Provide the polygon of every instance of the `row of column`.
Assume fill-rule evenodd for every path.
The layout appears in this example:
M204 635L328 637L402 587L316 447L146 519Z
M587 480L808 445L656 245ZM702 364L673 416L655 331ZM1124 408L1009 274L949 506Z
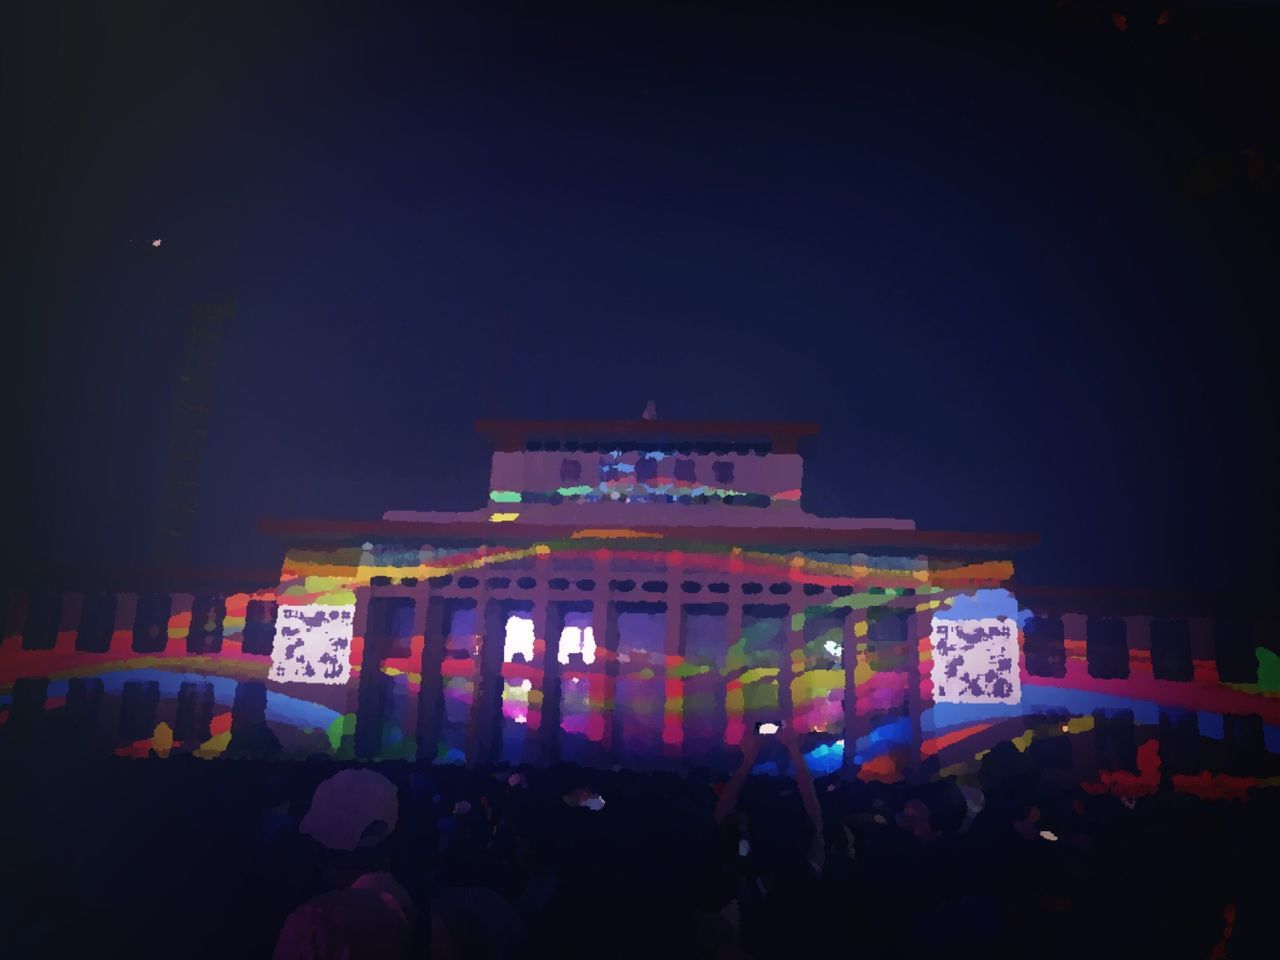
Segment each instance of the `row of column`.
M356 753L376 756L381 746L381 726L395 695L384 668L421 674L420 691L396 710L405 730L415 733L420 758L434 758L457 705L445 703L454 688L473 684L464 752L469 762L493 762L513 737L523 745L523 758L546 763L562 757L567 720L584 720L579 731L600 760L622 759L627 722L635 720L634 702L618 700L620 683L634 701L648 703L656 695L650 730L655 758L671 760L690 754L690 719L699 719L684 698L695 692L703 708L710 693L724 722L717 738L723 748L737 745L749 723L766 719L797 720L792 681L805 671L805 619L813 607L793 612L791 605L760 603L767 598L741 593L741 576L729 576L730 592L701 603L612 594L606 557L597 557L590 589L549 594L547 558L537 558L533 588L500 595L434 588L427 585L373 587L359 593L355 626L361 669L357 702ZM825 606L815 608L840 626L840 654L830 666L842 675L832 694L841 698L842 729L832 735L845 737L844 764L854 763L854 746L868 719L857 711L855 674L869 639L868 610ZM909 719L911 762L918 764L921 735L920 648L928 642L928 615L914 614L915 597L895 601L906 628L901 631L907 679L901 709ZM759 659L725 664L729 648L743 649L744 619L757 607L771 608L782 630L773 663L763 668ZM699 613L722 618L724 643L719 670L691 661L687 625ZM638 611L663 615L660 648L632 651L640 667L624 662L619 618ZM559 662L559 641L568 621L588 623L598 651L594 662ZM530 656L504 658L509 618L514 614L533 619L533 640ZM413 600L413 632L407 639L391 636L386 623L388 603ZM468 650L452 632L458 610L473 604L478 643ZM776 683L776 709L753 707L744 701L747 686L771 679ZM504 694L529 700L517 718L503 715ZM585 719L565 715L585 699L589 705Z
M0 642L6 653L108 654L115 659L141 654L183 655L220 652L222 641L243 636L245 653L270 656L276 603L272 592L232 595L101 593L9 594ZM227 630L225 620L232 615L245 617L245 627Z

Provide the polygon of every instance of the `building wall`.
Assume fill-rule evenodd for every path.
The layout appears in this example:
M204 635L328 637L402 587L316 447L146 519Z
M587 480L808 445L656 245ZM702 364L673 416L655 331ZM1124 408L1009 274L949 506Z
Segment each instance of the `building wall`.
M684 454L673 451L662 453L622 451L615 458L611 451L497 452L493 454L490 491L551 494L558 491L571 500L584 495L598 495L603 487L635 496L639 487L660 490L674 496L712 496L717 507L721 491L764 495L776 506L795 507L799 503L803 469L802 457L790 454ZM647 460L652 466L653 476L644 483L637 483L636 468ZM575 465L578 470L566 472L566 464ZM724 472L731 469L731 478ZM688 466L676 468L682 462Z
M1152 742L1168 776L1195 777L1200 768L1235 777L1271 775L1280 721L1270 652L1250 622L1030 615L1016 617L1020 695L1017 703L934 703L931 675L933 616L1003 582L990 572L916 558L679 551L569 542L525 549L396 547L289 552L278 585L254 594L134 596L98 597L9 594L0 655L0 737L13 742L56 729L48 749L109 749L130 757L191 751L203 757L269 752L434 759L440 761L575 759L586 763L727 764L747 724L784 716L806 732L810 760L821 770L843 767L870 780L962 771L1001 740L1057 763L1065 739L1071 774L1093 776L1100 764L1117 789L1142 789ZM280 627L317 611L350 611L348 662L337 683L278 679L290 641Z

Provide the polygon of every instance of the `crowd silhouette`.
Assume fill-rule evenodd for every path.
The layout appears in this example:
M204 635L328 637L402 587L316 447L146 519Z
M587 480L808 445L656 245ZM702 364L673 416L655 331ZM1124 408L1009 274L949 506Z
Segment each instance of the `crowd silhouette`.
M1047 780L1009 743L988 753L975 780L892 784L810 775L794 739L747 735L740 767L730 776L703 769L674 773L573 766L473 768L390 762L344 764L322 756L303 762L103 759L69 765L7 759L3 819L7 832L6 956L361 957L505 958L510 957L1018 957L1233 958L1272 955L1268 927L1275 891L1277 791L1258 788L1245 800L1203 800L1165 788L1136 800L1088 793ZM363 806L322 810L325 786L355 770L390 789L393 813ZM765 757L785 772L772 776L753 774ZM351 823L333 827L350 808Z

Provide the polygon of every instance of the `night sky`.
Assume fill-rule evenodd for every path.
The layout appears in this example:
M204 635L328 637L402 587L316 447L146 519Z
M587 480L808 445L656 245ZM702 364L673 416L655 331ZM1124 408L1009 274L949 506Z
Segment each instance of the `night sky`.
M474 418L636 418L652 398L662 419L811 419L823 425L806 475L805 508L819 514L913 517L922 528L1038 531L1043 544L1019 560L1019 578L1037 584L1264 590L1274 573L1276 372L1268 346L1275 316L1280 195L1280 14L1269 4L1171 6L1085 3L839 5L527 4L501 11L478 3L386 4L6 4L3 16L7 183L4 364L6 576L61 566L115 568L149 565L190 306L234 294L238 311L222 336L194 521L194 566L277 568L283 545L254 529L259 517L374 518L387 509L475 509L486 499L487 448Z

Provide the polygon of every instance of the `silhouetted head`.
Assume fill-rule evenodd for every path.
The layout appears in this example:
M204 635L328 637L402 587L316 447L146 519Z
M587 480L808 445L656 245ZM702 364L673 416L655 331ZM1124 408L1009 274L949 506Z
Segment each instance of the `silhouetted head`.
M299 825L299 832L314 839L322 872L327 883L334 887L348 886L362 874L385 869L389 862L389 840L398 820L397 788L385 777L371 770L349 769L341 771L323 782L317 788L309 810Z

